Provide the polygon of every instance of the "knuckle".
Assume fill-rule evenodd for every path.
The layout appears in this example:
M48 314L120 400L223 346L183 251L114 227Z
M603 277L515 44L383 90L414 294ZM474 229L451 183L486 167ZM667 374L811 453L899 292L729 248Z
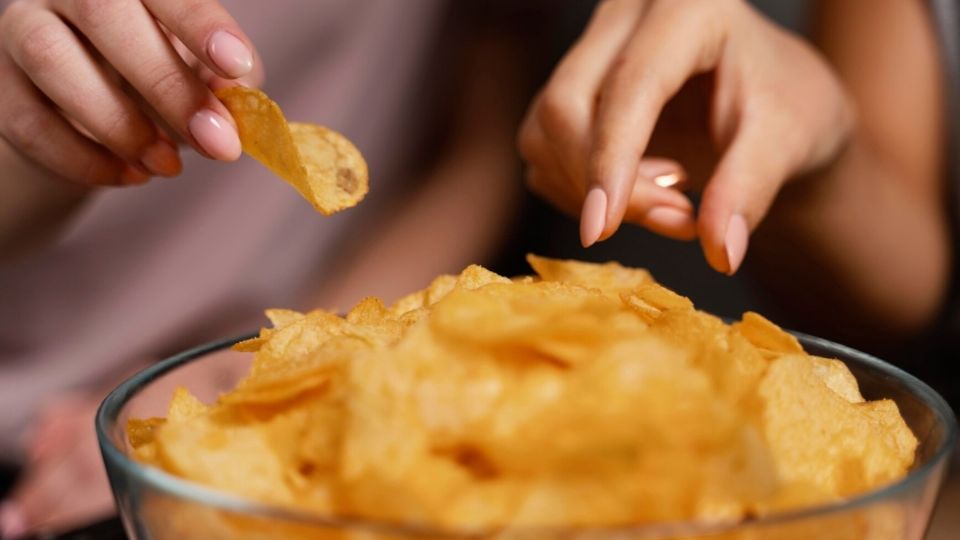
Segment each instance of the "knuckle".
M78 25L85 28L96 28L108 20L114 10L114 0L74 0L74 12L76 19Z
M31 28L27 28L19 37L16 44L17 49L14 53L19 59L21 65L25 71L34 73L52 70L61 66L70 46L68 36L65 29L58 24L52 22L37 25Z
M127 158L138 158L152 141L152 133L147 127L146 121L138 113L125 110L121 110L111 115L104 123L102 132L98 137L103 144Z
M165 104L175 100L180 99L184 96L190 96L194 94L192 86L186 74L173 63L168 63L150 70L150 79L147 85L147 95L151 101L157 104ZM165 107L158 107L162 111Z
M560 134L575 131L578 126L578 120L581 116L582 105L578 99L569 92L555 87L545 91L541 104L539 117L544 130L549 134Z
M3 132L6 139L15 147L27 155L35 155L46 135L53 126L53 122L48 115L34 107L14 107L3 123Z

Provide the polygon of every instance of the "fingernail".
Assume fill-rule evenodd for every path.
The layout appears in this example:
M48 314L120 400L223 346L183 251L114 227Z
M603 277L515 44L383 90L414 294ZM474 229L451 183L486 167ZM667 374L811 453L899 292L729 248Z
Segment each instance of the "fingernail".
M749 228L745 219L739 214L734 214L729 220L725 237L725 247L728 263L728 275L732 275L736 272L743 261L747 250L749 239Z
M12 539L23 536L27 533L28 529L26 518L18 506L8 500L0 505L0 537Z
M648 227L669 231L675 234L682 234L691 238L696 234L695 223L690 212L682 210L678 208L667 206L656 206L649 210L646 215L644 220Z
M181 163L178 152L174 146L165 140L158 140L146 150L141 158L141 165L149 171L160 176L170 177L178 175L181 170Z
M137 185L145 183L150 178L149 174L143 171L138 167L131 165L127 165L125 169L121 173L120 180L123 185Z
M682 176L678 173L674 172L672 173L662 174L654 177L653 180L654 184L661 187L668 188L676 186L682 182Z
M643 176L649 179L655 184L661 187L673 187L685 181L685 172L679 165L672 161L664 159L654 158L646 158L639 163L638 168L638 173Z
M588 247L596 243L602 233L605 226L607 207L607 197L605 192L599 187L595 187L590 190L585 198L581 214L580 233L582 245Z
M246 75L253 69L253 56L249 48L238 38L227 31L219 30L210 37L208 48L208 54L215 64L227 75L233 78L237 78Z
M189 131L200 146L213 158L226 161L236 160L241 154L241 144L237 133L231 124L220 115L210 109L204 109L195 114L189 123Z

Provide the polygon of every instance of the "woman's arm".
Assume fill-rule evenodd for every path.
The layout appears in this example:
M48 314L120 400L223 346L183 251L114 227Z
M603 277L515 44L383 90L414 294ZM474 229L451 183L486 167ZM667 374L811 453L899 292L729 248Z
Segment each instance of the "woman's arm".
M952 252L947 212L947 197L943 171L946 109L939 55L933 26L923 0L821 0L817 7L815 42L835 68L857 108L857 123L847 147L829 167L785 186L755 238L751 258L763 283L805 324L816 331L867 344L891 344L918 334L934 322L947 291Z

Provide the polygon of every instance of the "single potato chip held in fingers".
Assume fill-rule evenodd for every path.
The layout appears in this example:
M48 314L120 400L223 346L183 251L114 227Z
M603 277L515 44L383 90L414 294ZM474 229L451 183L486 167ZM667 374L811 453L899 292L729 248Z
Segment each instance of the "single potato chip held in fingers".
M231 113L236 123L243 150L292 185L321 213L329 215L357 204L368 192L368 172L366 162L357 148L341 134L321 126L302 123L288 123L278 105L260 90L243 87L234 87L220 90L215 93Z

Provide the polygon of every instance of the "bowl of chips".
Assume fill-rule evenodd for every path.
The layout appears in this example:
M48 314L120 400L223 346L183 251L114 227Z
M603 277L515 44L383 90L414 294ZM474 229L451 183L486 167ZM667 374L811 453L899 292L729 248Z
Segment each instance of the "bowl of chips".
M458 276L440 276L429 287L388 306L370 297L342 316L326 311L268 310L271 326L254 334L207 344L160 362L127 380L106 398L96 417L97 433L114 494L129 536L134 539L232 538L589 538L593 540L648 539L922 539L957 437L957 423L947 404L922 381L869 355L818 338L786 332L755 312L736 321L726 321L696 310L689 300L659 285L643 269L529 257L537 275L508 279L473 265Z

